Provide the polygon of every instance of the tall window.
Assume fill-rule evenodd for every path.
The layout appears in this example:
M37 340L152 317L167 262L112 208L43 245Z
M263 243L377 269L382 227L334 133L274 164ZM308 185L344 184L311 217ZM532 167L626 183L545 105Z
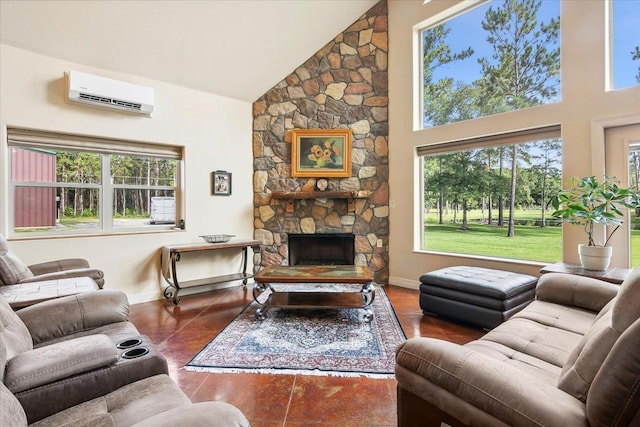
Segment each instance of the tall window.
M422 50L422 69L423 127L430 127L555 102L560 99L560 39L559 0L493 0L446 21L430 27L421 32Z
M443 147L420 147L417 153L422 156L423 180L423 249L444 252L537 261L551 262L562 258L562 231L560 222L549 217L550 211L547 207L549 196L561 189L561 143L559 137L559 128L549 128L449 144Z
M130 141L97 138L10 128L8 132L9 147L11 155L11 173L10 190L12 210L12 233L56 234L131 231L175 227L178 212L175 203L180 191L179 179L182 155L182 147L147 144Z
M630 187L636 191L640 190L640 123L630 124L605 128L605 170L607 175L616 179L624 187ZM640 210L631 210L627 213L625 209L622 227L613 234L609 244L615 247L613 261L620 266L629 267L640 265ZM613 232L612 227L609 232Z
M640 84L640 26L638 25L640 18L640 1L618 0L612 2L612 26L613 30L612 34L613 72L613 88L616 89L624 88Z
M631 267L640 265L640 211L631 212L630 243L630 249ZM635 190L640 192L640 141L631 144L629 156L629 186Z

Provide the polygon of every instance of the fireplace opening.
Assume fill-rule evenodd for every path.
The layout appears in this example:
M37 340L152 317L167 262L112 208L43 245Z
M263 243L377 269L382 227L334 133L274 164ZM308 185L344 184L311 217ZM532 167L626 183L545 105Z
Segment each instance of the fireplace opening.
M334 233L330 234L288 234L289 265L353 265L355 258L355 238L353 234L343 233Z

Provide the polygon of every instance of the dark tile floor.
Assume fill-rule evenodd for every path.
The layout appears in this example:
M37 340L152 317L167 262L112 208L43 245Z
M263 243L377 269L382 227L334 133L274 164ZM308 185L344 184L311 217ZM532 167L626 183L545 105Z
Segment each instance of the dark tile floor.
M379 379L285 375L243 374L213 374L190 372L181 368L235 318L252 299L250 289L238 287L183 297L177 308L165 300L133 305L131 309L131 319L142 333L150 337L168 359L170 375L193 401L219 400L231 403L241 409L253 426L358 426L396 426L396 379ZM441 319L424 316L418 307L418 291L387 285L385 290L390 299L407 337L424 336L439 338L459 343L464 343L482 336L484 331L455 324Z

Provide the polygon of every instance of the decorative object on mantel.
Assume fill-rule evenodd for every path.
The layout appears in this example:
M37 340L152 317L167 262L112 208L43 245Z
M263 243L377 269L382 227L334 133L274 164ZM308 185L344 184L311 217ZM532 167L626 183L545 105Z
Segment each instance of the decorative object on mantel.
M212 173L212 195L222 195L227 196L231 195L232 189L232 174L229 172L221 170L217 170Z
M316 189L317 187L318 191L324 191L326 190L328 186L328 182L326 179L322 178L323 179L319 179L316 184Z
M294 211L293 201L296 200L321 199L348 199L348 211L352 213L355 209L355 199L366 199L371 195L371 191L367 190L360 190L358 191L275 191L271 193L271 200L283 199L287 201L286 211L290 213Z
M351 129L293 129L291 133L291 176L296 177L351 177L351 157L352 133Z
M235 235L222 234L219 234L215 235L204 235L198 236L204 239L207 243L222 243L227 242L233 237L235 237Z
M604 270L608 268L612 253L612 247L607 245L611 237L623 223L623 209L634 209L640 207L640 194L633 190L619 187L617 179L605 176L601 182L592 176L580 178L574 177L570 179L570 188L559 192L549 202L554 208L553 216L571 224L582 225L588 237L588 244L580 244L578 248L581 263L584 268L590 270ZM597 242L594 237L594 224L616 227L609 233L605 230L605 239L603 243Z
M272 308L268 317L263 321L257 320L254 314L258 304L254 301L249 305L221 332L184 367L189 371L220 373L233 373L237 372L355 377L393 378L395 365L395 348L406 338L383 288L376 286L377 296L372 304L374 315L371 322L363 323L361 309L300 309ZM343 285L327 283L320 285L324 291L344 291Z

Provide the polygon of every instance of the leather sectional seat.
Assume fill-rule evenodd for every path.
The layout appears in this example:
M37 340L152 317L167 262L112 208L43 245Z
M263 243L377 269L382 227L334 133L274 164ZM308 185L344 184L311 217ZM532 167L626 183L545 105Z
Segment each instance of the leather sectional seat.
M0 294L10 305L14 309L19 309L43 301L64 296L101 289L104 285L104 275L101 270L90 267L87 260L79 258L62 259L44 262L27 266L9 249L7 241L4 236L0 233Z
M440 426L442 422L452 426L544 426L548 427L587 426L639 426L640 419L640 267L636 267L620 286L590 278L558 273L545 274L538 281L535 301L478 340L462 345L436 339L417 337L408 340L397 349L395 374L398 384L398 423L399 427L416 426Z
M176 425L186 411L185 425L247 425L245 417L235 408L222 403L193 405L168 376L167 362L148 338L140 334L129 318L129 304L125 293L115 290L100 290L55 299L36 304L14 312L6 301L0 296L0 425L20 426L29 424L44 425L131 425L147 420L145 425ZM207 420L216 419L229 420L229 424L210 424ZM170 419L175 423L162 424ZM158 418L158 414L167 412Z

